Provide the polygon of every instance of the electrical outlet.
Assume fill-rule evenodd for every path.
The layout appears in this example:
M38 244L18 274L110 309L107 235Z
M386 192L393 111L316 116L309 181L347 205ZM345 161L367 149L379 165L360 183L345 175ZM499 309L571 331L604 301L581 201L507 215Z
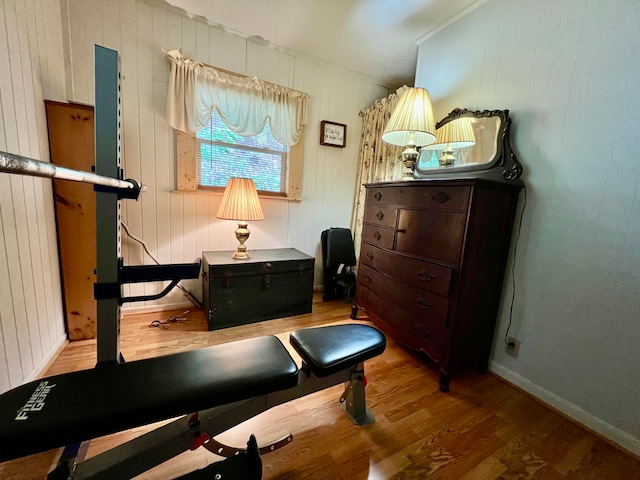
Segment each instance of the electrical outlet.
M518 357L521 341L518 339L514 337L509 336L507 338L506 353L516 358Z

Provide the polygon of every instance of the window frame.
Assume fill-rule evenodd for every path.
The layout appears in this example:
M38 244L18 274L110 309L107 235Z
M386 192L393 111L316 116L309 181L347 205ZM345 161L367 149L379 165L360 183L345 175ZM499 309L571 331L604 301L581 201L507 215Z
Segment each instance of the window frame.
M197 169L196 156L197 140L194 132L184 132L176 129L176 155L177 159L176 180L176 188L178 192L214 194L222 194L224 188L212 187L198 188L197 181ZM289 147L285 195L273 193L259 192L260 198L269 198L293 201L301 201L302 165L304 131L298 143Z
M290 149L291 148L278 142L269 131L268 137L277 145L277 150L268 147L247 145L242 140L238 143L230 143L224 140L214 139L214 130L222 129L226 128L235 138L250 139L255 137L245 137L234 133L225 123L214 108L209 124L211 131L211 137L205 138L198 135L201 131L195 133L196 149L196 174L198 174L198 166L200 181L197 187L200 190L215 190L224 191L225 185L203 185L202 180L203 165L206 159L202 157L202 150L203 145L207 145L211 147L212 151L217 147L261 154L271 155L279 158L280 169L279 181L280 191L262 190L258 189L258 194L279 196L281 197L286 196ZM218 162L217 155L212 155L211 162ZM257 188L259 183L256 178L253 178ZM264 134L264 128L256 137ZM243 176L252 177L248 174Z

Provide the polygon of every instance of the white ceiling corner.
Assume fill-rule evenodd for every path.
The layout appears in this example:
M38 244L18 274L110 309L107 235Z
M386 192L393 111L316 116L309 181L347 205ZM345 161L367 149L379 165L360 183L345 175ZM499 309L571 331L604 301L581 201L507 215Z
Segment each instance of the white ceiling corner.
M190 15L203 17L208 21L245 36L260 39L274 45L360 74L392 90L403 85L414 85L418 45L456 21L488 0L236 0L164 0L170 4L183 10Z

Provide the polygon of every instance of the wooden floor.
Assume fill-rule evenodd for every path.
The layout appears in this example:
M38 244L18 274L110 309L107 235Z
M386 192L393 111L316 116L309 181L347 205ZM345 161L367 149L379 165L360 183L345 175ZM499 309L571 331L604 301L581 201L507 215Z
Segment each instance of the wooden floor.
M428 479L440 480L503 479L594 479L611 480L640 479L640 460L618 449L490 374L481 376L471 372L452 378L450 393L439 392L437 370L420 356L408 351L389 340L386 353L367 362L367 403L377 418L374 424L362 427L354 426L342 413L338 399L344 387L337 386L276 407L217 438L229 444L244 446L250 434L255 433L259 443L267 443L287 433L293 433L293 443L263 457L263 479L301 480ZM276 334L288 347L288 332L301 328L349 321L349 306L341 301L323 303L316 294L312 314L209 332L201 311L190 311L184 323L172 323L169 328L153 328L148 325L154 319L166 320L170 312L124 317L122 323L122 352L127 360L146 358L264 334ZM57 450L0 464L0 479L43 479L57 459ZM221 459L202 448L179 456L138 477L146 479L168 479L205 466ZM95 363L95 341L71 342L49 369L48 375L93 367ZM145 431L148 427L93 440L88 455L94 455ZM367 322L366 316L357 320Z

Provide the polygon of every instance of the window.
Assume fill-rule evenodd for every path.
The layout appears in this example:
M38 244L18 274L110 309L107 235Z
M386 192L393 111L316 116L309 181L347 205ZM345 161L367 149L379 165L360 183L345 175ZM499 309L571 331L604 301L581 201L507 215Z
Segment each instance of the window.
M302 145L309 95L303 92L201 63L182 56L180 49L166 52L170 65L167 111L167 123L176 130L177 168L176 182L178 191L193 192L200 190L222 189L230 177L237 175L253 178L258 189L267 194L300 201ZM269 127L264 126L268 119L274 119L272 136ZM243 137L232 132L244 133L251 136Z
M214 109L209 124L195 134L196 150L197 189L218 188L225 188L230 177L245 177L252 178L259 192L276 195L286 195L287 187L287 172L289 148L278 143L272 135L267 121L262 132L254 136L242 136L231 131L223 121Z
M218 190L214 187L206 186L199 187L198 174L197 146L198 142L195 134L177 130L176 135L177 165L177 191L184 192L195 192L200 191L204 192ZM302 164L302 158L304 134L299 142L289 148L286 168L285 190L281 194L264 191L259 192L261 196L271 196L284 199L297 201L301 200ZM246 172L241 172L244 177L248 176ZM225 164L224 169L229 168L229 164Z

